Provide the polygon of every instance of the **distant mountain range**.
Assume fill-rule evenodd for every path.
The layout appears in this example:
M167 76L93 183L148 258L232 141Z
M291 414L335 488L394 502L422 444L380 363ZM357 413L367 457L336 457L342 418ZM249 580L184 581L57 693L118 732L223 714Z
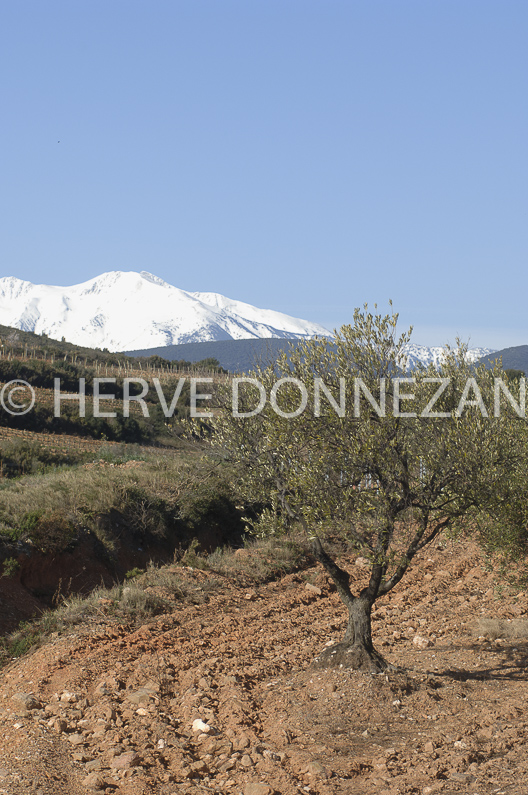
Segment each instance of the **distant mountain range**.
M190 343L157 348L126 351L127 355L145 357L157 355L171 361L183 360L193 362L201 361L207 358L216 358L222 367L231 372L246 372L253 369L256 364L274 361L280 352L287 349L291 343L295 343L294 339L254 339L252 340L238 340ZM408 357L407 364L410 370L420 362L426 365L432 362L436 367L440 364L444 349L440 347L431 347L409 344L407 348ZM476 348L468 351L468 360L473 363L485 354L490 354L490 349L482 348Z
M37 285L12 277L0 278L0 323L60 340L63 336L67 341L87 347L121 351L126 349L218 340L272 338L291 338L296 339L329 334L322 326L272 310L263 309L213 293L186 292L149 273L121 272L108 272L81 284L68 287Z
M210 358L217 359L221 367L233 373L241 373L250 371L258 364L274 361L282 350L287 350L291 344L297 341L294 339L247 339L243 340L233 340L189 343L149 349L142 349L124 352L129 356L149 357L153 355L160 356L169 361L181 361L198 362Z
M8 326L86 347L130 352L146 356L157 354L169 360L197 361L211 356L218 359L223 367L232 371L244 371L252 368L256 360L268 359L291 341L319 335L330 336L329 332L320 325L272 310L263 309L211 292L186 292L149 273L112 271L80 284L68 287L37 285L12 277L0 278L0 323ZM423 346L412 343L407 346L409 368L419 363L439 365L444 348ZM489 348L475 348L468 351L468 359L472 362L495 353Z
M430 347L409 343L405 349L408 357L407 362L408 369L411 369L419 363L426 365L433 364L436 368L441 364L445 353L445 348L441 346L436 346ZM479 360L483 357L491 354L495 355L493 349L480 347L468 349L466 358L468 362L473 363Z

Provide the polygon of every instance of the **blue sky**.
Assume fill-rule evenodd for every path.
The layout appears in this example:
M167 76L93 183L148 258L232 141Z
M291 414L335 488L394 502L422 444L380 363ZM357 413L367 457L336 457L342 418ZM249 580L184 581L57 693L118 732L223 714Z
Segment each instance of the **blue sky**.
M390 297L405 326L414 324L414 342L440 345L460 335L471 344L498 348L527 343L526 302L528 246L528 47L528 3L508 0L358 0L75 0L22 0L3 3L0 12L0 141L0 273L47 284L75 284L109 270L147 270L184 289L211 291L322 323L331 329L351 320L354 307L376 302L385 311Z

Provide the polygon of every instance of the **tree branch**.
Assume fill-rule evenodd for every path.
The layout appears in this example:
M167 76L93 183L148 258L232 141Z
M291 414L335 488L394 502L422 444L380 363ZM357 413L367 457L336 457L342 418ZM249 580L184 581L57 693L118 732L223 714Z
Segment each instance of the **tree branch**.
M351 592L349 584L350 580L350 575L344 570L339 567L331 557L327 554L322 545L320 540L317 536L311 540L313 553L316 558L322 565L331 577L335 584L341 598L347 607L356 599Z

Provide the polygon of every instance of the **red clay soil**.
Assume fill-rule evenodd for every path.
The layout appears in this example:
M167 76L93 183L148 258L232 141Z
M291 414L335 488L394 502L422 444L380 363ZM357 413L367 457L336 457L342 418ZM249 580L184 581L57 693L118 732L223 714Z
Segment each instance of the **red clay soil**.
M103 621L50 640L44 647L4 668L0 690L0 793L12 795L74 795L97 792L119 795L226 793L249 795L401 795L412 794L526 795L528 791L528 644L518 620L526 614L527 596L510 594L499 596L474 547L427 550L397 590L379 603L374 620L375 643L389 661L403 669L395 673L372 675L342 670L310 671L310 662L325 645L340 640L346 623L344 609L318 568L249 591L239 590L208 572L184 570L204 601L175 603L174 611L135 628ZM476 624L482 618L502 618L503 639L496 639ZM366 570L347 562L359 582Z

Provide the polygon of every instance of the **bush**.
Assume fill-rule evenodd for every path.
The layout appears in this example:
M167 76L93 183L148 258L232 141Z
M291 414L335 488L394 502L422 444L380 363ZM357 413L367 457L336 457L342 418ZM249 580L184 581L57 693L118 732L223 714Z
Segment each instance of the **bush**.
M180 495L179 502L178 518L192 530L206 523L220 525L240 531L242 527L240 515L236 507L232 488L225 473L221 473L201 481L197 480L196 485L186 490Z
M74 541L76 534L76 529L72 522L63 514L57 511L51 513L39 515L33 523L30 530L24 531L28 538L42 553L55 553L63 551Z
M307 551L305 539L281 538L256 539L247 542L244 548L235 550L226 547L217 549L210 554L207 559L207 569L244 582L261 583L277 579L285 575L313 565L313 556Z
M86 453L76 452L59 452L53 451L38 443L25 440L16 440L3 444L0 448L0 469L3 476L9 478L18 477L29 474L41 474L55 467L79 463L86 458Z
M118 509L130 527L140 539L151 536L157 538L166 538L172 522L172 517L170 508L165 500L148 492L146 488L134 485L126 485L121 489Z
M208 568L208 558L199 552L200 544L198 539L194 538L190 543L181 556L178 562L182 565L192 567L190 568L204 569Z
M2 576L7 577L14 576L19 569L20 565L17 559L12 557L4 559L3 566L3 571Z
M134 567L134 568L130 570L125 573L125 579L130 580L134 579L144 573L145 570L137 567Z

